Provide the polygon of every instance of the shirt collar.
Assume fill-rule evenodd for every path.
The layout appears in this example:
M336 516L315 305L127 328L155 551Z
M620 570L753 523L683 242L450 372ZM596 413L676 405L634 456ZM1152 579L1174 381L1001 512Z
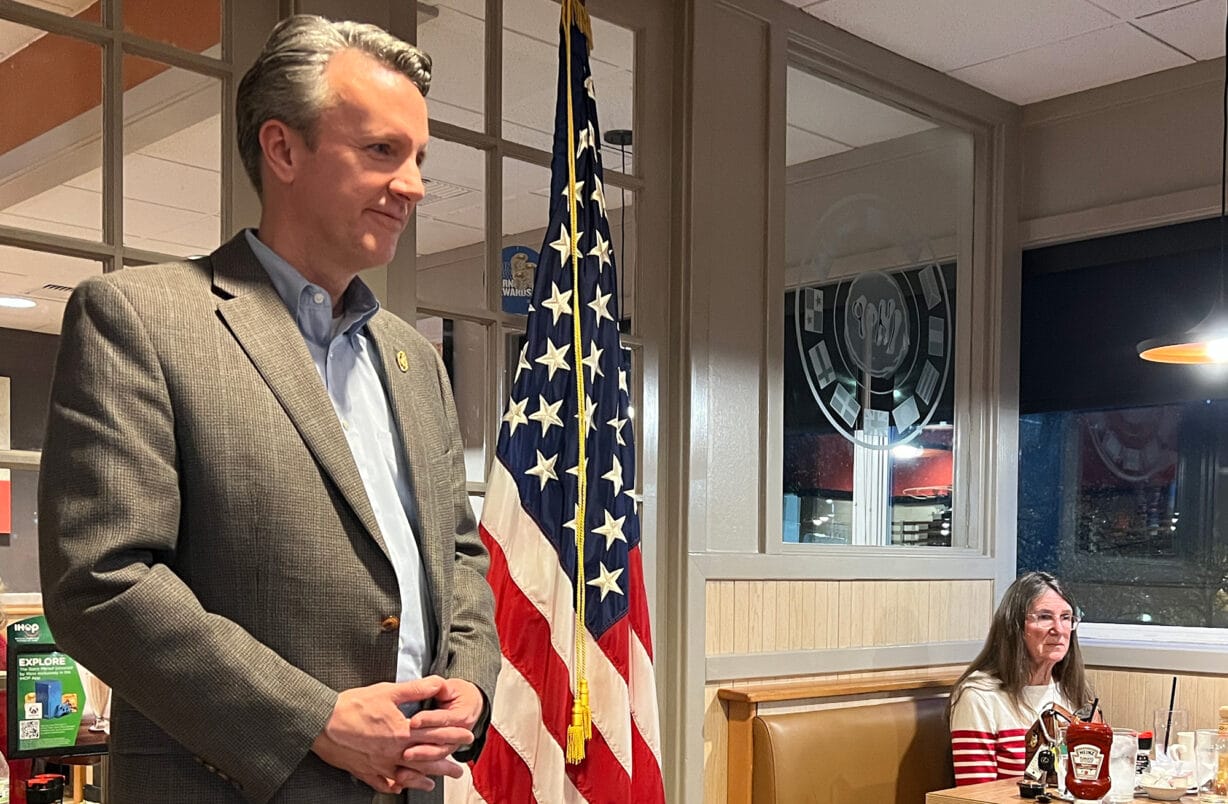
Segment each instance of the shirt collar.
M248 243L257 258L268 274L272 283L305 337L323 345L332 339L332 299L324 289L308 281L296 268L261 241L250 227L244 231ZM342 297L344 307L343 320L339 332L351 336L364 327L380 308L378 300L368 286L356 276L350 283Z

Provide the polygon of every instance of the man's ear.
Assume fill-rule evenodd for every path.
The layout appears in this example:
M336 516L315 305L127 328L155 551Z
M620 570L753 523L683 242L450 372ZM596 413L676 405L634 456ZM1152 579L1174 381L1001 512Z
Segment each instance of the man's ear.
M259 131L258 138L264 157L266 174L285 184L293 183L305 143L300 134L280 120L271 119L264 122Z

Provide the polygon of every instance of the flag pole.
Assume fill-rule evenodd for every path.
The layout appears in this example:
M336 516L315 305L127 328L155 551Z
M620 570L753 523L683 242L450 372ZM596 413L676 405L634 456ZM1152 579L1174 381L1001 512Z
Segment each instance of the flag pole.
M587 44L591 49L591 26L587 11L580 0L563 0L561 14L567 62L566 98L567 120L570 235L569 254L575 291L572 295L573 349L576 383L578 431L578 499L575 520L576 571L575 592L575 692L571 723L567 731L566 761L571 764L580 764L586 756L586 744L592 735L591 714L587 677L585 552L587 484L587 464L586 445L588 429L588 415L583 368L580 298L580 265L577 200L574 110L571 58L573 24L587 36Z

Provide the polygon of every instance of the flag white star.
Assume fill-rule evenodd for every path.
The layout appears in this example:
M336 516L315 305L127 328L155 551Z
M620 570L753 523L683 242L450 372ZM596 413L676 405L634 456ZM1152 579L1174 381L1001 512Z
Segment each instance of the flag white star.
M539 406L537 410L528 416L528 419L540 422L542 429L542 435L545 436L551 426L558 426L562 427L563 423L557 412L563 403L562 399L552 404L548 403L543 396L539 395Z
M590 75L584 80L584 87L588 96L595 101L596 100L595 91L595 84L592 76Z
M579 159L586 147L591 149L596 155L597 149L596 133L590 121L584 130L579 132L579 140L576 153L576 158Z
M522 424L527 424L527 419L524 413L527 402L527 398L518 402L514 399L509 400L509 404L506 414L502 417L502 421L509 423L509 435L513 435L517 427Z
M597 201L602 216L606 216L607 212L602 182L599 177L594 177L595 187L590 197L592 200Z
M643 499L642 495L632 490L627 490L627 496L634 502L635 510L638 513L640 505Z
M583 179L576 182L576 190L577 198L581 197L583 191L583 187L585 183ZM560 194L570 200L571 193L570 192L570 184L564 186Z
M619 371L619 385L620 391L629 393L628 389L627 378L627 374L625 370L621 369Z
M597 426L594 418L596 409L598 403L586 394L585 399L585 419L587 423L585 434L592 430ZM580 417L579 411L575 417L578 421Z
M622 527L626 518L625 516L615 519L608 510L603 511L604 519L604 524L593 529L593 532L605 536L606 540L606 548L607 552L611 548L614 541L621 541L626 542L626 538L622 531Z
M577 505L572 519L564 523L563 527L571 530L574 536L576 529L576 520L578 517L578 507ZM573 468L566 471L570 474L574 474Z
M543 307L547 308L553 313L553 324L557 326L560 316L570 314L570 306L569 305L573 290L561 291L556 283L552 282L551 298L542 302Z
M537 451L537 464L532 468L525 470L526 474L539 477L540 483L540 490L543 490L548 480L558 480L557 476L554 470L554 466L558 456L557 454L547 459L540 451Z
M601 590L601 599L603 602L608 593L613 592L622 595L623 593L618 584L618 579L623 572L623 568L619 568L615 570L611 571L607 569L603 562L599 562L600 569L600 573L599 577L587 582L587 585L595 586Z
M555 347L551 339L547 338L546 352L534 361L547 366L548 370L548 379L552 380L555 372L560 369L564 370L568 370L567 355L567 344Z
M603 479L611 481L614 486L614 494L617 496L621 491L623 487L623 469L620 461L617 455L613 455L611 469L600 477Z
M560 260L564 265L568 264L573 253L577 251L579 237L572 238L568 233L565 225L560 224L560 237L549 245L559 252Z
M527 348L528 346L527 341L522 347L519 358L514 379L518 382L522 369L531 369L531 365L527 360Z
M612 294L603 294L598 287L595 292L595 299L586 305L594 310L597 316L596 323L599 326L603 318L612 321L614 320L608 309L608 307Z
M598 376L604 376L604 373L600 366L600 360L604 350L597 348L595 342L590 342L590 352L580 361L594 372L594 376L590 376L590 380L594 380Z
M603 238L601 232L597 231L595 235L595 245L588 253L589 256L595 256L599 258L599 270L611 264L610 255L610 243Z
M608 425L614 428L616 436L617 444L625 446L625 442L621 432L623 426L627 423L628 419L622 419L617 416L607 421Z

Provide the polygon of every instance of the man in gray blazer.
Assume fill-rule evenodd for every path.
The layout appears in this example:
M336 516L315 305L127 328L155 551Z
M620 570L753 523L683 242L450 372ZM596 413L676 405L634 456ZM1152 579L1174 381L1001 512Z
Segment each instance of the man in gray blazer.
M476 757L488 717L500 661L483 550L466 493L463 451L448 379L434 347L409 325L382 309L357 274L392 259L401 232L424 191L420 168L429 135L425 102L431 64L426 54L372 26L297 16L280 23L238 89L239 150L263 203L259 230L243 232L206 258L114 272L82 283L66 310L40 474L40 555L44 603L57 643L114 687L110 794L114 802L349 802L442 800L442 775L460 775L460 760Z

